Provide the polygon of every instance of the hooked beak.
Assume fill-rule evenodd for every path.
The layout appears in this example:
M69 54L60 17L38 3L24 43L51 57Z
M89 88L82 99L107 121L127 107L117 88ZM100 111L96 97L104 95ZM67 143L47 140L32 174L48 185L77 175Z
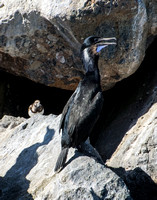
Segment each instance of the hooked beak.
M98 38L97 42L96 43L96 44L103 45L112 45L112 44L116 45L117 43L116 42L116 38L114 37L110 37L112 38Z
M97 49L96 50L98 54L101 50L109 45L116 45L117 43L116 42L116 38L114 37L110 38L98 38L97 42L96 40Z

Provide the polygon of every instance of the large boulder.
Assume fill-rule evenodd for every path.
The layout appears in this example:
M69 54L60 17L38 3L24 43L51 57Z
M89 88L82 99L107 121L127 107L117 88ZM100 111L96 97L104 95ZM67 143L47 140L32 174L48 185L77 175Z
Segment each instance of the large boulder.
M76 149L71 148L68 154L67 162L65 168L58 173L54 173L54 167L61 148L60 145L60 136L58 132L58 127L60 119L60 116L56 116L51 114L52 115L44 116L40 115L28 119L11 117L12 116L4 116L0 121L0 164L1 168L0 173L0 199L5 200L14 200L12 199L21 200L27 199L34 200L41 200L45 199L50 200L73 199L71 200L94 199L112 199L131 200L129 192L122 179L116 175L113 171L106 167L102 162L100 157L93 147L88 144L84 144L84 153L79 153Z
M0 68L13 74L26 77L36 82L42 83L49 86L53 86L66 89L74 90L83 74L79 52L82 41L89 35L97 35L107 37L117 37L117 47L110 47L102 52L99 64L100 68L102 86L105 90L111 87L117 82L131 75L140 65L145 55L145 51L147 47L157 33L156 14L157 4L155 0L149 1L140 0L136 1L133 0L129 1L122 0L106 1L102 0L90 1L86 0L74 1L58 1L50 0L40 1L10 0L6 1L2 0L0 6Z
M145 105L139 114L138 117L133 119L128 130L126 131L124 136L122 140L112 155L110 159L107 160L106 164L112 168L120 177L122 177L125 182L131 191L131 194L134 200L155 200L157 196L157 164L156 166L157 160L157 126L156 128L157 122L157 92L155 88L151 96L145 103ZM118 131L122 130L122 126L114 133L112 137L113 137L119 132L119 137L121 138L122 131L121 133ZM120 123L123 118L114 120L112 125L115 126L115 122ZM129 115L128 111L124 113ZM113 150L111 146L109 147ZM115 141L112 142L115 144ZM105 151L102 153L105 154ZM132 115L131 111L130 115Z

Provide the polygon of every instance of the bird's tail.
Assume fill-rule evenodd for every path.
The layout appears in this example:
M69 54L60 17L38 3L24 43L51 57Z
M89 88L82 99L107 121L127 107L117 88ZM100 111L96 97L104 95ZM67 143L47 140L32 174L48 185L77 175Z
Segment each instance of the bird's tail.
M67 156L69 148L66 148L62 149L62 151L60 153L55 166L54 171L58 171L62 166L63 168L63 166L65 163Z

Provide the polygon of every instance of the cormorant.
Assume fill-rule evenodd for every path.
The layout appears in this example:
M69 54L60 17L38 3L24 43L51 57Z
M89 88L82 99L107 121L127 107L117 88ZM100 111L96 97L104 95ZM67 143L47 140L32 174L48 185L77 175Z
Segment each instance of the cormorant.
M54 171L58 171L65 163L67 157L68 149L72 147L79 149L82 143L86 141L90 134L96 122L99 117L103 104L103 97L101 88L100 83L100 76L99 72L98 65L99 52L104 48L110 45L116 44L115 42L116 38L103 38L94 36L90 36L84 40L83 44L81 48L81 56L83 64L85 70L85 74L83 80L81 80L77 88L68 101L63 110L60 122L59 133L62 129L61 147L61 151L56 164Z

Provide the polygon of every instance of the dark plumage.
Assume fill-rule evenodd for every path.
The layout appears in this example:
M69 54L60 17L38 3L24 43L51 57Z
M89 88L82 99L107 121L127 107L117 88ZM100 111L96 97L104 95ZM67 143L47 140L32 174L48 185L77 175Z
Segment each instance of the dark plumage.
M70 147L78 148L89 136L96 122L99 117L103 104L103 97L100 84L100 78L98 66L98 62L99 52L103 48L111 44L117 44L114 42L115 38L103 38L91 36L84 40L84 42L81 48L81 56L83 64L85 70L85 74L84 78L80 82L77 88L73 94L68 101L63 110L61 119L60 124L59 131L63 130L62 131L62 135L61 144L62 149L57 161L54 171L58 171L63 166L66 160L68 151Z

